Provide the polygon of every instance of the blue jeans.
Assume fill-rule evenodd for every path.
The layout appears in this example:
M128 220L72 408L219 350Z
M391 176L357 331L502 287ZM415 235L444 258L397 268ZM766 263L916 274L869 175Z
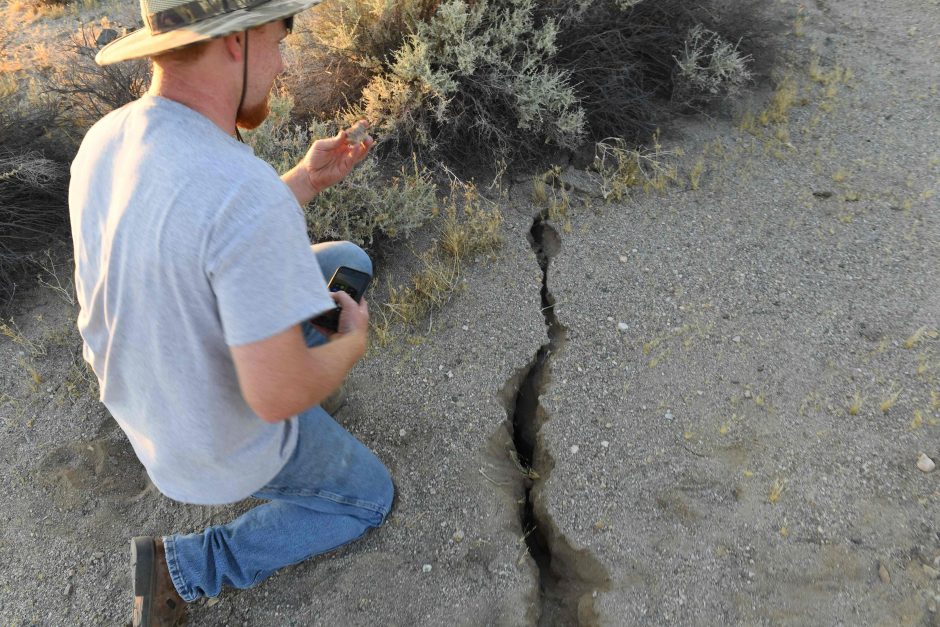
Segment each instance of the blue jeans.
M298 414L298 444L291 457L276 477L252 496L267 501L226 524L211 527L197 534L164 536L168 567L175 587L184 601L192 601L201 596L218 596L223 584L239 588L253 587L280 568L347 544L383 522L393 504L394 488L388 471L373 453L338 424L318 405ZM313 246L325 278L329 280L336 268L343 265L372 274L372 264L365 252L350 242L330 242ZM324 336L305 323L304 337L310 347L327 341Z

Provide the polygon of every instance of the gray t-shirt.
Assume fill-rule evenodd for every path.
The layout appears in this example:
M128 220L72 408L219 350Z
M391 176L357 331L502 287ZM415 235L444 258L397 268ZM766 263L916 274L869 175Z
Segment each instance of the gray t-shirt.
M75 283L80 308L78 326L84 341L84 355L100 380L101 400L124 430L155 485L171 499L200 504L228 503L249 496L273 478L293 453L297 438L296 417L277 424L264 423L243 400L229 348L265 339L334 306L306 233L302 212L291 191L272 168L206 118L176 101L148 95L106 116L88 132L73 163L69 200L75 259Z

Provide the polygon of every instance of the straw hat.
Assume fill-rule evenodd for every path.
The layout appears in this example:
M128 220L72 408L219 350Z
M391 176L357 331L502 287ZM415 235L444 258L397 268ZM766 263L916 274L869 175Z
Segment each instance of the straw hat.
M145 24L143 28L113 41L100 50L94 59L99 65L107 65L126 60L152 56L191 44L245 30L291 16L318 3L322 0L140 0L141 12Z

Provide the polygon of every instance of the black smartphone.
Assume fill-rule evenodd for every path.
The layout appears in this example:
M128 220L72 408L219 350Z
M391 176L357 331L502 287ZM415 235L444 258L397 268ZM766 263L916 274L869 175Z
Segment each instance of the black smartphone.
M344 291L348 294L358 303L365 292L371 280L371 275L348 267L341 266L336 271L328 283L328 288L330 292ZM310 320L312 324L334 332L338 329L341 307L337 307Z

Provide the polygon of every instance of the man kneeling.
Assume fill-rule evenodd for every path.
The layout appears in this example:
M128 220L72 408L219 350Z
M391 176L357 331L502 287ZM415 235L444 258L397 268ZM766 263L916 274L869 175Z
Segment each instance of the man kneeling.
M148 94L105 117L88 132L74 162L69 197L84 355L99 379L102 400L126 434L155 485L169 498L196 504L225 504L251 496L268 501L232 521L195 534L133 539L134 625L174 624L196 597L218 595L223 584L247 589L279 568L346 544L384 521L395 495L390 475L374 454L338 425L320 405L339 389L348 372L366 351L369 309L343 292L329 293L325 281L339 265L372 274L371 260L349 241L310 245L301 208L323 189L343 179L371 148L372 138L352 142L345 132L315 143L298 165L281 177L239 140L238 128L255 128L266 118L273 81L283 68L280 45L292 26L293 15L319 0L142 0L145 27L105 46L96 59L101 64L152 56L155 71ZM337 304L343 308L336 333L314 327L309 320Z

